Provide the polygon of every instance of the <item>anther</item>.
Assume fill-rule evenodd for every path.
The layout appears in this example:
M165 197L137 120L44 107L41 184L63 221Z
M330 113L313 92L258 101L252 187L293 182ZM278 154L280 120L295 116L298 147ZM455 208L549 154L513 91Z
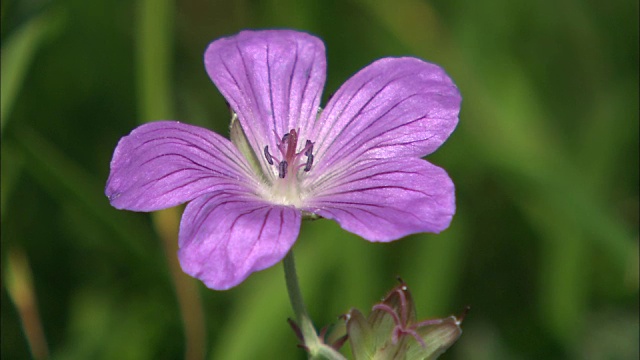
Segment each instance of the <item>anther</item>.
M307 148L307 149L304 154L304 155L309 156L312 154L313 150L313 144L310 140L306 140L305 148Z
M264 149L264 154L266 159L270 166L274 164L273 159L268 149L268 144Z
M284 161L284 160L279 163L279 178L285 178L287 170L288 165L287 161Z
M285 142L286 144L288 137L289 139L290 133L285 133L282 138L282 141L280 141L284 144Z
M308 151L307 157L307 161L303 170L306 172L310 171L313 163L314 156L309 152Z

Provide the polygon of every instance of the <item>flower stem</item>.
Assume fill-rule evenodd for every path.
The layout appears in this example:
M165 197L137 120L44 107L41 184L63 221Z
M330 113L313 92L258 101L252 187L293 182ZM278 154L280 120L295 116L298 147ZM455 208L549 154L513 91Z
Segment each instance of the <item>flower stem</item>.
M308 350L311 359L323 359L344 360L345 358L337 351L323 343L318 337L313 324L306 310L302 297L298 281L292 249L286 256L283 261L287 288L291 304L295 313L297 322L303 337L304 344Z
M316 332L308 315L303 301L301 292L299 287L293 254L291 250L286 256L283 261L284 265L287 288L291 304L293 308L298 323L304 338L305 346L309 342L319 342Z

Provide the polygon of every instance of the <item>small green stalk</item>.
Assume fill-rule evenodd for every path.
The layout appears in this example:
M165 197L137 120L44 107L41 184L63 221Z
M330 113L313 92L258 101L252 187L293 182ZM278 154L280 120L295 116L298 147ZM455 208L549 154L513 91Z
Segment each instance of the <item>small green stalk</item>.
M304 344L308 350L311 359L345 360L345 358L337 351L323 343L319 338L312 322L306 310L302 297L298 282L294 259L292 250L286 256L283 261L284 266L286 283L289 296L296 318L298 325L303 336Z

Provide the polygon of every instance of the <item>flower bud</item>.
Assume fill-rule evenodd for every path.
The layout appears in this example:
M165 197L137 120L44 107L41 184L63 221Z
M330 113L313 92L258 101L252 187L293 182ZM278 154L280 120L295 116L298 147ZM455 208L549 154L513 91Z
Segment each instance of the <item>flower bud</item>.
M466 312L460 317L451 316L446 318L421 321L416 321L416 314L413 299L405 283L401 281L401 284L392 289L382 301L373 306L371 313L366 319L358 309L352 309L346 316L347 331L354 359L405 359L412 360L435 359L450 347L460 336L462 332L460 324Z

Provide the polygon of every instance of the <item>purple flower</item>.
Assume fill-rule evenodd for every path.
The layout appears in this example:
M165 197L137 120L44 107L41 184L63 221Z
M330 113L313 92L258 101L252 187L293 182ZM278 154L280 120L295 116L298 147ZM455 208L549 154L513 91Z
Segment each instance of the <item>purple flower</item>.
M454 185L444 170L420 158L435 151L449 136L457 124L461 98L455 85L440 67L415 58L385 58L374 62L350 78L331 98L324 110L320 111L319 104L326 73L325 49L321 40L308 34L285 30L247 31L211 42L204 55L206 71L236 114L246 143L231 141L206 129L173 121L161 121L142 125L120 140L114 153L105 193L114 207L136 211L155 211L188 202L180 224L178 257L184 271L214 289L227 289L240 283L252 273L270 267L283 259L298 237L303 212L335 220L345 229L371 241L386 242L417 232L439 232L447 228L455 211Z

